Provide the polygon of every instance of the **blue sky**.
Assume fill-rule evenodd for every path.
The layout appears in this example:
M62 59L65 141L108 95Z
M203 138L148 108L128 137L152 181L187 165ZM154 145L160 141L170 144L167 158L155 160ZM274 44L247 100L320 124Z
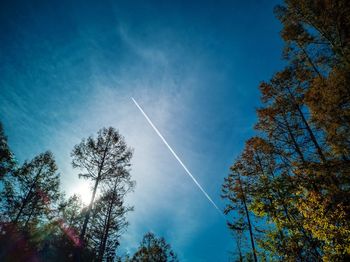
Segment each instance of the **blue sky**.
M227 261L235 246L223 219L193 183L132 102L130 96L136 99L193 174L218 205L223 208L224 204L220 198L220 188L232 162L242 149L245 140L253 134L253 126L256 118L255 108L259 106L258 83L268 79L284 65L281 59L282 43L279 36L281 26L273 14L273 8L278 2L258 0L236 1L36 1L3 1L0 10L0 119L3 123L12 149L20 162L48 149L54 152L61 173L63 189L69 194L86 191L89 185L78 179L78 171L71 168L70 151L82 138L94 134L103 126L115 126L125 137L127 142L135 151L132 163L132 175L137 184L135 191L128 198L128 203L136 208L128 217L130 225L123 237L120 253L131 252L136 248L144 233L150 230L165 237L183 261Z

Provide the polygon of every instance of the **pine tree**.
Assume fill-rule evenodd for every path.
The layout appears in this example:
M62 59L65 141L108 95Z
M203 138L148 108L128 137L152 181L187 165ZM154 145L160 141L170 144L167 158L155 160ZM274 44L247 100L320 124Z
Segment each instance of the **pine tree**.
M8 145L7 138L4 132L3 127L1 121L0 123L0 180L2 180L5 175L13 170L15 166L15 162L13 154L10 149Z
M141 242L139 247L133 256L131 261L136 262L177 262L178 260L176 255L169 244L165 240L164 238L160 238L156 237L153 233L150 232L145 234Z
M250 239L251 249L253 256L255 262L257 261L257 252L255 244L255 239L253 229L252 214L248 209L249 201L247 193L247 184L243 181L241 172L243 171L242 163L238 160L231 168L231 174L226 178L224 183L222 187L222 198L227 199L228 201L224 213L227 215L234 211L235 211L234 217L237 217L235 222L228 222L228 227L237 234L241 234L242 231L248 230Z
M128 183L129 179L129 176L119 176L130 166L130 162L132 155L132 151L127 146L122 136L114 128L110 127L108 128L104 128L98 131L97 138L90 137L85 140L84 138L81 143L75 146L71 154L73 159L72 164L74 168L79 168L84 173L80 173L79 177L93 181L94 185L91 199L86 211L84 220L80 235L81 240L84 242L86 232L88 228L88 225L97 191L100 185L104 183L110 183L120 178L119 184Z
M59 186L59 174L57 174L57 168L51 152L46 152L37 156L30 161L25 161L23 165L14 171L12 176L5 178L5 189L2 195L6 197L5 205L2 206L3 215L2 216L0 244L0 260L25 261L33 259L43 247L46 237L51 233L55 215L56 204L60 197Z
M286 0L284 5L276 7L275 12L283 25L281 35L286 44L283 57L289 62L287 67L273 76L271 80L260 85L262 107L258 109L258 122L256 126L260 136L249 140L238 162L242 168L240 174L247 186L246 195L252 202L247 208L256 215L273 223L273 227L264 229L265 238L258 241L260 246L272 254L292 260L330 260L343 261L350 257L350 201L349 183L350 135L350 96L349 89L350 79L349 75L350 67L350 6L346 0L329 1Z
M59 198L59 175L57 172L57 168L51 152L46 152L39 155L29 162L26 161L14 174L18 181L18 187L16 201L14 208L18 210L12 220L16 224L26 227L31 223L40 223L47 219L51 212L52 212L51 207Z
M317 248L319 244L302 226L303 219L296 206L296 194L298 187L293 176L287 172L290 167L278 158L279 152L270 144L265 140L259 137L255 137L248 140L241 157L244 169L242 173L246 176L250 186L248 194L252 197L252 202L249 208L259 217L266 218L268 222L272 222L275 226L265 228L266 237L259 240L259 244L273 254L289 259L297 258L303 260L309 257L313 257L313 259L319 259L320 256Z
M306 187L300 190L299 195L298 208L305 219L304 227L309 230L313 235L324 243L323 250L325 259L345 259L350 255L349 244L350 221L349 184L350 130L350 94L349 90L350 79L349 75L350 67L350 7L348 1L343 0L333 1L303 1L287 0L284 6L277 7L276 14L283 24L282 36L286 42L290 61L302 68L301 72L311 72L305 75L304 84L307 88L304 93L305 102L310 113L309 121L323 132L318 137L324 139L326 145L325 158L321 163L309 163L308 167L298 170L297 173L304 176L306 183L317 185L317 187L311 188Z
M49 237L44 241L43 246L39 251L39 256L42 261L73 261L75 251L77 246L80 246L79 231L82 225L84 218L84 206L79 196L74 195L66 199L62 197L55 211L55 217L50 224L50 230ZM89 254L87 261L93 261L94 257L92 252L85 247L84 254Z
M111 185L105 185L101 197L96 202L92 211L91 225L89 229L90 232L89 237L89 244L95 252L99 261L105 260L109 261L113 261L116 256L116 250L119 245L119 239L122 233L125 231L128 224L125 217L126 213L133 210L133 208L124 205L124 196L134 188L134 183L131 179L130 174L125 170L120 170L119 176L115 179Z

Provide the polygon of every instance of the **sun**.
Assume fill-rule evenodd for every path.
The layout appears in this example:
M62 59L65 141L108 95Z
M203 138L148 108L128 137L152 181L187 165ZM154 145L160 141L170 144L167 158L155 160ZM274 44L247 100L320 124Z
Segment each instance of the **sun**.
M92 194L91 187L89 183L90 182L85 181L81 181L77 186L74 191L74 193L80 196L82 201L85 205L88 205L91 199Z

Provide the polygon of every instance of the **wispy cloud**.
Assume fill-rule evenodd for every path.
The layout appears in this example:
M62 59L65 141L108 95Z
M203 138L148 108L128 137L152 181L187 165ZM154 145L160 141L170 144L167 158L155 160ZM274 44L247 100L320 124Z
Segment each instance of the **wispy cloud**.
M128 144L135 149L132 165L132 176L137 182L135 192L129 195L127 199L128 204L135 206L135 211L127 215L130 223L128 231L124 234L120 251L135 249L145 232L151 230L157 234L165 236L180 255L195 241L199 234L217 223L218 215L197 189L193 191L193 184L189 177L184 176L183 168L175 161L168 149L151 129L146 126L144 119L130 100L130 95L139 99L158 127L178 154L178 158L183 158L211 197L216 201L220 180L214 173L209 173L208 165L214 165L213 156L206 152L198 150L198 144L204 144L209 150L220 147L214 139L204 139L200 135L217 134L214 124L216 119L205 110L212 100L198 99L202 94L215 93L217 89L209 89L211 71L207 67L209 58L194 54L180 43L175 43L170 39L162 39L156 38L145 41L129 26L121 22L115 33L118 37L122 50L115 54L110 49L108 54L103 54L100 39L87 34L88 39L79 39L78 43L71 43L55 53L62 63L48 59L40 64L40 68L47 68L48 79L43 79L32 93L24 89L29 95L25 97L13 90L6 109L2 109L10 114L7 121L13 120L16 124L32 130L31 138L41 137L41 144L34 140L31 144L38 144L38 149L53 149L62 175L62 185L69 195L79 190L79 186L84 183L77 177L78 170L72 170L70 153L74 145L80 142L81 138L96 134L97 130L104 126L114 126L124 135ZM44 108L39 102L44 95L49 102ZM45 87L45 82L52 82L51 87L57 87L52 91ZM103 55L109 55L107 61L115 59L113 66L106 62ZM220 216L220 224L218 228L226 230ZM24 76L22 82L30 81L32 79ZM62 74L56 83L56 74ZM92 46L86 46L92 38ZM49 66L56 62L56 68ZM35 65L30 65L32 70L36 69Z

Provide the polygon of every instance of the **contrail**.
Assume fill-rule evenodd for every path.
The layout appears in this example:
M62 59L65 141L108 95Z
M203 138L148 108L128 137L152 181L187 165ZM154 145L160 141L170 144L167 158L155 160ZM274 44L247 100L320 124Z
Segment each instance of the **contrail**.
M133 97L130 97L141 112L148 122L152 127L170 151L193 181L202 192L205 196L215 208L219 211L221 215L223 215L221 211L211 198L202 187L194 177L188 169L168 143L159 131L155 126L147 115Z

